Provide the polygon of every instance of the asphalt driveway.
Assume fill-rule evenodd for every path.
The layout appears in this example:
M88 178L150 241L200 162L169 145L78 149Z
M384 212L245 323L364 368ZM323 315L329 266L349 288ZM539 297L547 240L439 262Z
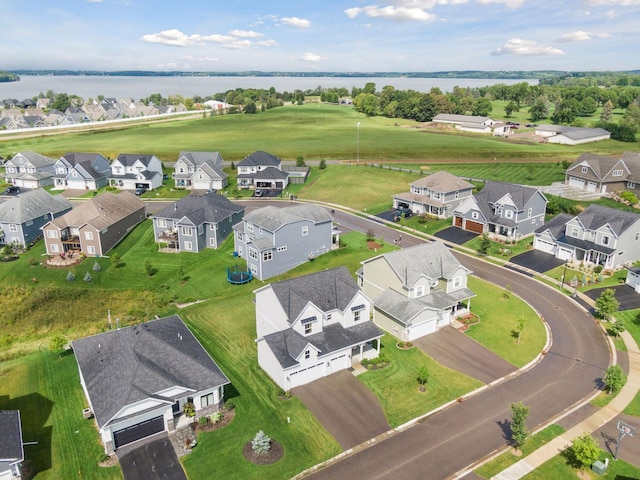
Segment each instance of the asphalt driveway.
M477 237L479 235L476 233L464 230L462 228L451 226L438 232L434 234L434 236L443 240L460 245L462 245L467 242Z
M343 450L351 448L391 429L385 417L377 397L358 380L353 375L350 371L345 370L336 373L303 386L294 388L291 392L300 399L305 406L337 441Z
M479 380L487 384L516 370L516 367L495 354L468 336L452 327L445 327L434 333L412 341L416 346L439 363L447 367Z
M591 299L596 300L602 293L606 289L613 289L615 292L615 297L620 304L619 310L627 310L640 308L640 294L636 293L634 289L627 285L618 285L618 286L599 288L590 290L584 293Z
M163 434L151 437L149 441L136 442L132 444L118 449L118 455L119 461L123 474L125 480L187 480L186 476L170 441L167 433Z
M531 250L515 256L511 258L510 262L540 273L548 271L559 266L563 265L565 261L558 259L551 255L538 250Z

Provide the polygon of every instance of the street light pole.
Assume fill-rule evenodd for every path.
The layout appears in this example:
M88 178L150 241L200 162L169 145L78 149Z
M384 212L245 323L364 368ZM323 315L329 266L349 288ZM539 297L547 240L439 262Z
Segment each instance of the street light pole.
M358 122L357 125L357 156L356 154L357 165L359 165L359 138L360 122Z

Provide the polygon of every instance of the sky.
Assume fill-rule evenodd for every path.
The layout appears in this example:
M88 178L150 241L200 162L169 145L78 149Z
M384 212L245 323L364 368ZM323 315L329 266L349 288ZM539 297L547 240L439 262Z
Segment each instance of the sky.
M3 21L0 30L0 70L29 69L208 71L400 72L462 70L631 70L640 68L640 0L248 0L0 0Z

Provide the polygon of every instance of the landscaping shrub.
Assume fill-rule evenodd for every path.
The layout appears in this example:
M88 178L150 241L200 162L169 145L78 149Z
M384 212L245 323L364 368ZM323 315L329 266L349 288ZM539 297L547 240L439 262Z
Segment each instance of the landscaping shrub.
M226 401L225 401L224 405L227 410L233 410L235 407L235 402L234 404L233 400L228 400Z
M221 421L223 419L223 415L224 416L222 411L217 411L210 416L211 420L213 423L217 423Z
M85 282L91 282L93 278L91 274L87 271L83 279L84 279Z
M204 426L208 423L208 418L205 416L203 416L198 419L199 425Z
M73 272L69 271L66 277L66 280L69 282L71 282L75 280L76 278Z
M184 404L183 409L183 413L188 417L194 417L195 415L195 407L193 403L192 402L188 402Z
M97 260L96 260L92 268L95 273L96 271L96 273L101 271L101 266L98 262Z
M269 452L271 448L271 440L261 429L255 436L252 441L252 448L255 453L259 455L263 455Z

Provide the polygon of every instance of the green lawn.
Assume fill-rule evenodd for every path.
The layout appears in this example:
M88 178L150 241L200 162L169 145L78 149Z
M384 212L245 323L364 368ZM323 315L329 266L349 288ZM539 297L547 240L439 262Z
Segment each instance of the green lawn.
M512 294L506 299L503 294L505 291L494 285L471 276L468 281L468 286L478 296L471 299L471 311L479 316L480 322L470 327L467 334L509 362L518 367L524 366L536 357L543 349L546 339L546 331L541 321L535 312L524 302ZM518 321L521 317L525 319L525 325L521 335L519 344L513 336L513 332L518 326Z
M555 438L565 432L564 428L558 425L553 424L540 431L535 435L531 436L521 448L522 456L516 456L512 453L512 449L502 454L475 470L473 472L483 478L489 479L512 465Z
M629 148L627 144L611 140L573 147L551 144L517 143L486 135L465 134L460 132L445 133L402 127L419 125L412 121L379 117L368 117L344 106L317 104L284 106L253 115L224 115L204 119L180 120L150 125L139 125L108 131L96 131L4 141L0 145L0 155L26 150L31 150L56 158L68 151L96 151L112 159L122 152L151 152L163 160L174 161L181 150L219 150L226 160L239 160L256 150L269 151L283 158L292 160L300 156L306 159L355 159L358 149L360 160L417 159L452 160L471 159L487 161L542 158L554 161L558 158L575 159L583 150L598 153L621 153ZM358 143L357 138L357 123L360 123Z
M395 427L482 386L481 382L444 367L433 360L416 347L408 350L401 350L396 347L397 339L387 334L382 338L382 351L391 359L390 365L383 369L370 371L357 376L379 399L390 426ZM429 372L429 379L426 385L427 392L420 392L417 379L418 371L422 366L426 366Z
M514 256L525 252L529 250L528 246L532 245L533 237L526 237L513 244L508 244L492 240L488 250L487 255L507 260ZM475 251L479 250L481 237L479 236L465 243L464 246Z
M122 479L119 467L103 468L98 466L99 457L103 451L94 421L82 418L82 409L86 407L75 358L72 354L60 358L55 353L45 352L30 355L14 361L1 363L0 370L0 409L20 409L24 442L38 442L24 446L26 478L43 479Z

